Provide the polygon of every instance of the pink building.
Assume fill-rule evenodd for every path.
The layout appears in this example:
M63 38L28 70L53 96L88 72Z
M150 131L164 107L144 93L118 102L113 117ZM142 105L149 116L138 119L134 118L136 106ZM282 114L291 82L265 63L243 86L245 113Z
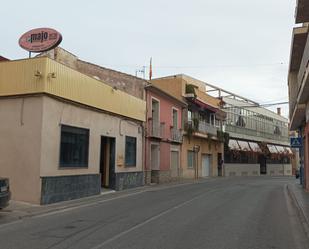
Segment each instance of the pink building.
M182 175L181 168L181 148L183 133L183 113L186 108L187 104L179 100L153 85L146 86L147 111L146 120L145 166L145 178L146 183L161 183L177 179Z

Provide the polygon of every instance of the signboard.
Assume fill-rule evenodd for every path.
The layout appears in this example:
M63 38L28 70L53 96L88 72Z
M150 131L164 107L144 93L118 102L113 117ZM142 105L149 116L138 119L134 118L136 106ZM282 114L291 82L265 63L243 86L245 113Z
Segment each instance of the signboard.
M19 45L24 49L30 52L42 52L50 50L56 47L61 43L62 39L62 35L57 31L53 29L49 28L38 28L29 31L22 35L19 40Z
M300 137L293 137L295 138L290 138L290 143L292 148L298 148L302 147L302 138Z

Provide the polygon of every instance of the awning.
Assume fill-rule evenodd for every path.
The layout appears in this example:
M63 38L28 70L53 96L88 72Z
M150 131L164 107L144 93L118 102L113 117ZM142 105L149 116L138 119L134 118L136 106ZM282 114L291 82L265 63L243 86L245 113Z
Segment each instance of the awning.
M269 148L270 153L275 154L279 153L278 152L275 145L267 144L268 150Z
M244 151L251 151L251 149L248 143L249 142L243 141L237 140L237 141L239 145L241 150Z
M262 152L261 148L259 146L256 142L248 142L252 150L252 151L257 152Z
M231 139L229 139L229 144L228 145L231 150L240 150L240 148L237 142L237 140Z
M219 108L217 108L205 103L202 101L198 99L193 99L193 102L202 108L209 110L216 113L217 112L219 111Z
M285 147L286 153L290 154L291 156L293 153L293 152L290 147Z
M285 153L285 148L282 146L277 145L275 146L278 152L281 153Z

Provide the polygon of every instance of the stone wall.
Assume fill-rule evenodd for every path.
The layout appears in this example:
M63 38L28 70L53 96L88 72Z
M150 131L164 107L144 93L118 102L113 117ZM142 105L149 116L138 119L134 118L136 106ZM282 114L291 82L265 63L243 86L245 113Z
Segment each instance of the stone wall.
M62 201L76 199L93 195L98 195L101 191L101 182L99 174L93 174L91 175L78 175L64 176L44 177L40 178L42 179L41 204L49 204Z
M124 172L120 173L116 173L115 176L115 190L120 191L118 190L123 190L136 187L143 186L144 184L144 176L143 172Z
M92 77L102 81L106 84L116 88L129 94L141 99L145 99L145 94L144 87L148 84L146 80L124 73L94 64L81 60L75 55L64 49L58 47L54 49L47 52L42 53L37 56L47 56L78 71Z
M171 174L170 170L152 170L151 173L151 182L154 183L165 183L170 182L177 179L178 178L171 178Z

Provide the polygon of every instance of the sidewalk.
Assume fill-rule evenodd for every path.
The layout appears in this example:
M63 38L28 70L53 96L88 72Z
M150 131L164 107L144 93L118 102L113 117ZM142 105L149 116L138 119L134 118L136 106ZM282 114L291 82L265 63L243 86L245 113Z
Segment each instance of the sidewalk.
M288 191L290 195L293 200L296 207L299 211L301 217L300 218L304 228L305 229L308 236L309 236L309 193L305 191L303 187L300 184L298 179L296 180L294 184L288 184L287 187Z

